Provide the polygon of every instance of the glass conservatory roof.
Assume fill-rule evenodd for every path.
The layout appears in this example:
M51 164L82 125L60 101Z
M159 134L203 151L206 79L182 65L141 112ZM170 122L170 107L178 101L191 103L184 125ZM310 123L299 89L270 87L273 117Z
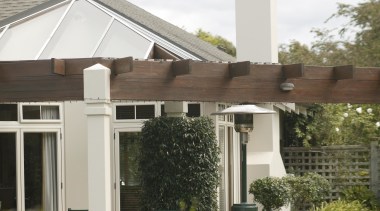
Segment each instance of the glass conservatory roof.
M31 60L57 58L75 58L98 57L126 57L131 56L135 58L147 59L155 43L160 45L183 58L198 59L192 55L127 19L91 0L68 0L27 17L4 26L0 26L0 60L6 61L15 60Z

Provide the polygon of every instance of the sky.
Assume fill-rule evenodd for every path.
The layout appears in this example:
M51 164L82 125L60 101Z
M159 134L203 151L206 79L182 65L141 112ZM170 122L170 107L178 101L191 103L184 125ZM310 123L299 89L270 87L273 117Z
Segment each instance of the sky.
M235 27L235 0L142 0L127 0L132 3L157 16L187 31L192 33L200 28L215 35L220 35L236 44ZM293 39L309 45L314 40L314 36L310 31L314 28L335 28L343 24L348 21L342 18L337 20L335 19L325 23L328 18L337 11L337 2L355 5L365 0L277 0L277 22L278 43L290 43Z

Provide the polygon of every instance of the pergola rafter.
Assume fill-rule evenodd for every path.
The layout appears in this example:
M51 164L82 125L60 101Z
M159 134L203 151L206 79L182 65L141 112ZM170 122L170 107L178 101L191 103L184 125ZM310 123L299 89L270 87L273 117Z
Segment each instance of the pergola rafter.
M246 102L256 103L263 102L327 103L380 103L380 68L355 68L351 65L331 67L305 66L301 64L284 65L278 64L258 64L247 62L228 63L220 62L204 62L189 60L134 60L130 57L118 59L106 58L60 59L28 61L18 61L0 62L0 102L7 102L50 101L83 100L83 69L99 63L112 69L111 86L111 99L116 100L132 100L187 101ZM285 82L294 84L294 89L290 91L284 91L280 89L280 85Z

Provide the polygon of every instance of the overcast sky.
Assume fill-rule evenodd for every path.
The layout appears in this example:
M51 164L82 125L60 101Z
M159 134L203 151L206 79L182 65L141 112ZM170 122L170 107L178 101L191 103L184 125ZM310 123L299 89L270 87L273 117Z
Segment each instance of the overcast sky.
M144 0L127 0L161 18L190 32L194 32L199 28L214 34L220 35L235 43L235 0ZM337 2L352 4L356 4L365 0L277 0L278 34L278 43L288 43L292 40L296 40L308 44L313 40L313 34L309 32L313 28L331 28L343 24L346 20L337 20L324 23L333 13L337 11Z

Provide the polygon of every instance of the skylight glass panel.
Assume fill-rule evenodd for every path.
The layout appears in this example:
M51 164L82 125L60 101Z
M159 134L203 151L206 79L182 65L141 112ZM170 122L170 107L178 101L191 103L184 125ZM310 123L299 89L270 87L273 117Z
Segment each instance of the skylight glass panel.
M152 42L142 36L125 25L118 21L114 21L111 26L109 30L100 45L95 54L96 57L125 57L132 56L135 58L145 58Z
M58 58L67 58L90 57L93 51L107 28L108 25L111 20L111 17L93 5L84 0L77 0L73 5L65 17L61 24L41 55L39 59Z
M21 60L34 59L42 47L49 37L68 5L69 4L64 5L54 9L32 17L28 20L13 24L8 28L0 39L0 60Z

